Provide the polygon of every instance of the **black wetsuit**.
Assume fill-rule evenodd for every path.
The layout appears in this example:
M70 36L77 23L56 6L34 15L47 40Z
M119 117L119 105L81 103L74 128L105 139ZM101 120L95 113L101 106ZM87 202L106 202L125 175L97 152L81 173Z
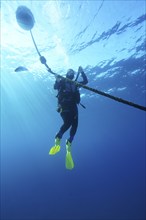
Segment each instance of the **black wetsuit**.
M54 89L58 90L58 96L57 94L58 100L58 113L59 111L63 120L63 124L60 129L55 138L57 138L61 139L64 133L71 127L70 132L70 136L68 140L71 143L76 133L78 125L78 109L77 104L79 104L80 100L79 88L73 83L68 81L64 79L59 79L61 80L56 80L54 87ZM83 81L79 83L86 84L87 84L88 81L86 76L83 72Z

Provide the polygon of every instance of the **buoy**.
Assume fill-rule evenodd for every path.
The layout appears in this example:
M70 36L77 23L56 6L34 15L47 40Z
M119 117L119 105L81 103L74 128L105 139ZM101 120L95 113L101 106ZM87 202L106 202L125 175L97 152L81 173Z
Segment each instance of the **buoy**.
M16 18L19 25L19 26L25 30L31 30L33 27L35 22L34 17L31 11L25 6L19 6L16 11Z

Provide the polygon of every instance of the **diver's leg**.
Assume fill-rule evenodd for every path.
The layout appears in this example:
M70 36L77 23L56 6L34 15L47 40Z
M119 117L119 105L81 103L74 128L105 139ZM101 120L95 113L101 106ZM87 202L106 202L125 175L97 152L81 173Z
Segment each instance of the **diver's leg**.
M72 142L76 133L78 126L78 114L75 114L77 115L73 115L75 116L73 117L70 131L70 136L68 140L70 143Z
M77 113L79 112L75 111L77 112L72 112L71 119L71 124L70 135L69 139L66 140L66 163L65 161L66 165L66 168L72 170L74 167L74 162L72 157L71 148L72 142L77 130L78 124L78 115Z
M63 124L60 129L60 130L55 137L55 146L52 147L49 152L50 155L54 155L60 151L60 145L61 139L66 130L68 130L71 125L72 120L71 122L70 117L70 116L69 112L63 112L65 113L61 113L61 117L62 117L64 123Z
M72 123L69 112L64 112L60 114L62 115L61 116L63 120L63 124L60 129L58 133L56 134L55 138L57 138L61 139L64 133L68 130L71 125L71 121Z

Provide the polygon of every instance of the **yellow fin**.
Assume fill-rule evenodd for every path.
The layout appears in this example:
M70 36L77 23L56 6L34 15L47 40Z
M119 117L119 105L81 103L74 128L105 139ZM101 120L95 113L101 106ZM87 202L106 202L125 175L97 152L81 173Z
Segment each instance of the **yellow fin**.
M73 159L71 153L72 152L67 151L66 156L66 169L70 169L70 170L74 168L74 164Z
M58 145L56 146L54 146L50 149L49 154L50 155L54 155L60 151L60 146Z

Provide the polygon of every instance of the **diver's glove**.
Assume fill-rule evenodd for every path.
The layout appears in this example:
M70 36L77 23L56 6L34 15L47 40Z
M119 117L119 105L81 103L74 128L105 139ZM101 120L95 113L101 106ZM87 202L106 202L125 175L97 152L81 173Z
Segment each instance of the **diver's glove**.
M62 81L63 79L60 75L56 75L56 82L58 82L58 83Z
M79 65L78 72L79 74L80 72L83 79L83 82L80 82L85 85L86 84L88 83L88 80L86 76L82 67L80 66Z
M80 66L79 65L78 72L79 74L80 72L83 77L85 74L83 68Z

